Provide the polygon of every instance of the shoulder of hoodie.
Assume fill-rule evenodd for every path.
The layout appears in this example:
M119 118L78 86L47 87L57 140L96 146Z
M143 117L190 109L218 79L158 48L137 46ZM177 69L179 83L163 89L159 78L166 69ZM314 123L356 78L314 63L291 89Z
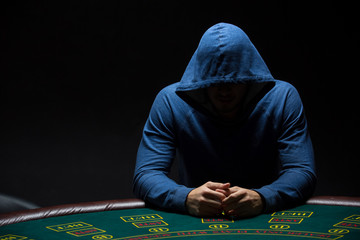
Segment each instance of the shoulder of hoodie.
M176 99L180 98L176 93L177 88L179 84L179 82L178 82L171 84L167 86L160 90L158 94L157 93L157 98L161 98L174 99L174 98Z
M160 90L157 95L155 99L153 104L152 109L157 109L157 111L163 111L165 115L166 114L170 114L171 113L176 114L178 115L177 120L181 120L183 116L186 116L189 111L192 111L192 109L176 92L179 82L177 82L169 85Z
M273 80L275 83L275 87L279 89L280 90L286 90L293 91L297 91L295 87L290 83L286 81L282 80L275 79Z
M153 105L158 106L156 107L165 106L172 108L177 108L181 106L184 102L178 95L176 92L179 82L177 82L172 84L171 84L161 89L158 93L154 101Z
M280 92L284 94L286 93L292 95L299 95L299 94L296 88L291 83L281 80L279 80L275 79L274 82L275 82L274 91Z
M293 107L302 105L302 101L299 93L295 87L290 83L285 81L279 80L275 80L275 85L271 91L272 93L269 97L280 106L280 105L284 104L288 106Z

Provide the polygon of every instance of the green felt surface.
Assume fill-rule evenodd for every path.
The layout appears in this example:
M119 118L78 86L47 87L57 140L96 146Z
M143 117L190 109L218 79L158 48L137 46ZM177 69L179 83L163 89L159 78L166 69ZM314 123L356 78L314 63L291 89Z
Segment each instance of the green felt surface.
M360 208L352 207L313 205L304 205L294 209L262 215L251 219L235 220L221 218L205 219L178 214L165 212L146 208L110 211L62 216L14 224L0 227L0 240L18 240L22 239L29 240L67 240L78 239L82 240L101 239L130 239L134 240L149 239L223 239L272 239L276 240L287 239L360 239Z

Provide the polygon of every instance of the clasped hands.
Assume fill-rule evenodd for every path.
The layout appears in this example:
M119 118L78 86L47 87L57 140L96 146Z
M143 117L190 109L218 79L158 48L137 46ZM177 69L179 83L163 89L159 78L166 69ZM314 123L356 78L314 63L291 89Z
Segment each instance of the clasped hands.
M261 196L255 191L235 186L231 188L230 183L224 183L208 182L203 185L192 190L188 195L186 201L186 205L188 212L192 215L200 217L209 217L219 215L223 212L227 215L232 217L243 218L256 216L262 212L263 204Z

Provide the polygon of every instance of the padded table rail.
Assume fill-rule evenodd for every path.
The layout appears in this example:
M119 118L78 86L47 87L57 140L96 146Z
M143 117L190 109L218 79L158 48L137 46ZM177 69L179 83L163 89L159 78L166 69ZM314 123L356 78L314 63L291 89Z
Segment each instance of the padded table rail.
M117 210L125 209L144 208L145 204L143 200L137 199L120 199L116 200L112 200L91 202L78 203L74 204L69 204L47 207L14 212L4 214L0 214L0 226L22 222L52 217L62 216L74 214L95 212Z
M325 196L311 198L303 205L294 208L266 214L262 214L253 218L245 219L232 219L226 216L218 216L210 218L199 218L183 214L168 212L146 206L144 202L138 199L114 200L63 205L29 210L0 215L0 240L62 240L66 239L71 240L79 239L84 240L106 239L119 240L130 240L155 239L160 240L173 238L180 239L212 240L235 239L252 240L256 239L277 240L339 240L360 240L360 199L356 198Z

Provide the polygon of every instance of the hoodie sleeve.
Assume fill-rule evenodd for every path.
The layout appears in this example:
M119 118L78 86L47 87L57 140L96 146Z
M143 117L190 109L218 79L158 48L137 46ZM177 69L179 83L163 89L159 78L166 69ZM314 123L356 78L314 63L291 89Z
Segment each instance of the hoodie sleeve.
M275 211L279 209L291 207L303 203L306 199L310 197L314 190L316 179L313 149L307 127L307 123L301 100L295 88L291 87L287 93L283 94L282 105L284 107L278 109L282 112L279 113L280 131L277 142L278 148L278 156L280 164L280 170L278 179L271 184L255 190L261 194L265 200L265 212Z
M159 93L154 102L143 131L143 135L138 150L134 176L133 183L133 191L136 196L146 201L159 207L181 211L186 211L185 203L187 195L192 189L186 187L178 184L168 177L172 162L175 156L176 148L173 115L169 97L164 90Z

